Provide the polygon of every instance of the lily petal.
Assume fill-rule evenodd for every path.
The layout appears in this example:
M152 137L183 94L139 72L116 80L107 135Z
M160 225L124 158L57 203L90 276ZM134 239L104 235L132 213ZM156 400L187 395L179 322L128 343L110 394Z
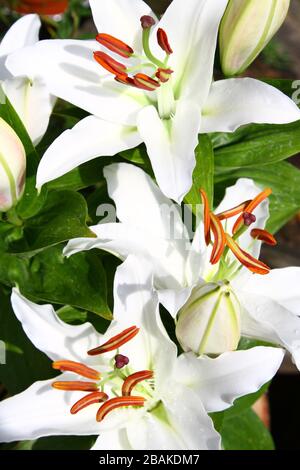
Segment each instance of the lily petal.
M24 77L18 77L16 78L8 79L2 84L3 90L16 111L17 112L34 144L37 145L45 133L48 126L51 113L56 99L50 95L46 85L42 79L36 79L32 81Z
M254 338L268 341L280 345L290 352L297 367L300 371L300 318L271 298L266 296L244 290L237 292L238 297L244 307L244 311L242 317L242 334Z
M140 52L141 48L142 34L142 29L140 19L143 15L150 15L156 19L156 17L148 5L143 0L90 0L89 2L91 7L94 21L98 32L109 34L118 38L125 42L130 46L134 48L135 52Z
M177 373L183 383L187 386L192 388L198 395L208 412L214 412L226 409L232 405L235 399L240 397L257 391L275 375L283 359L284 355L283 350L279 348L263 347L257 347L244 351L237 351L224 353L215 359L204 357L197 358L192 352L179 356Z
M200 108L195 103L181 100L177 104L175 115L168 119L161 119L158 112L154 106L145 107L138 115L138 129L147 147L147 149L158 184L161 189L166 196L180 203L185 195L190 189L192 182L192 175L195 165L195 149L198 144L198 135L201 123Z
M90 450L95 450L99 451L104 450L133 450L129 443L127 438L126 429L118 429L104 432L98 437L94 445Z
M87 363L87 351L97 346L102 340L102 335L99 334L89 322L78 326L69 325L60 320L51 305L39 305L30 301L20 294L17 289L13 289L11 300L13 309L25 332L28 337L36 347L47 355L50 359L54 360L67 359Z
M77 123L73 128L62 133L50 146L42 158L37 173L37 187L41 187L42 185L63 175L83 163L100 156L112 156L122 150L128 149L139 145L141 141L136 128L112 123L105 121L94 116L90 116Z
M149 104L149 100L143 91L127 87L114 81L113 77L94 60L93 54L99 47L98 42L91 40L45 40L35 45L16 52L9 56L6 62L7 67L14 76L25 75L31 77L33 73L42 77L48 87L50 93L71 103L102 119L127 125L135 125L138 113L142 107Z
M169 65L174 71L173 78L175 82L176 98L195 100L200 107L204 104L207 98L213 75L213 67L219 24L225 10L227 4L227 0L188 0L184 2L181 0L173 0L159 24L159 27L164 29L168 35L171 46L174 51L170 59ZM178 28L178 20L180 17L180 28Z
M218 132L233 132L238 128L243 125L251 123L259 123L282 124L293 122L300 119L300 110L292 100L275 88L260 81L249 78L241 79L228 79L214 82L211 87L210 93L203 109L202 116L203 118L201 130L202 133Z
M39 31L41 26L41 22L39 16L35 14L30 14L24 16L14 23L10 28L3 38L0 45L0 56L7 55L21 48L35 44L39 39Z

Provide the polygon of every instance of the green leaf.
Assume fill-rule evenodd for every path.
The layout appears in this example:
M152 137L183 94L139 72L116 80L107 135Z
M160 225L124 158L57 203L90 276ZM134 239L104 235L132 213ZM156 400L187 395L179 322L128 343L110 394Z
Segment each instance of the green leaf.
M280 163L253 168L242 168L234 170L233 169L222 172L216 172L215 178L216 186L215 191L220 201L224 193L226 187L234 183L237 179L242 177L251 178L257 183L263 187L271 187L273 193L270 198L270 211L271 215L267 224L267 229L275 234L278 230L283 226L295 215L299 212L300 206L300 170L294 166L286 162L280 162Z
M87 218L87 208L85 200L81 194L71 191L49 191L44 207L33 217L25 220L23 229L24 231L24 239L20 242L15 243L11 245L10 251L15 252L33 252L59 243L77 237L91 237L95 236L89 229L86 224Z
M65 258L62 254L62 246L58 245L41 252L32 258L26 258L14 255L4 254L0 255L0 281L9 286L18 285L22 293L27 297L36 302L45 302L53 304L66 305L89 311L111 321L112 316L107 301L107 285L106 276L99 252L87 252L79 253L69 258Z
M274 445L272 437L270 433L259 418L250 407L239 414L231 416L230 415L226 416L226 411L223 421L221 432L223 446L225 450L274 450Z
M201 196L199 190L204 189L208 196L212 208L213 203L214 187L214 154L211 141L208 135L201 135L200 138L199 143L195 151L196 161L196 165L193 174L193 184L190 191L185 198L185 203L193 205L193 207L202 203Z
M278 89L283 93L289 97L292 98L296 90L295 84L295 80L293 79L263 79L262 81Z
M300 152L300 121L285 125L266 125L256 128L256 132L248 132L241 142L235 143L219 148L215 150L215 164L219 172L224 168L254 167L260 165L267 165L275 163L288 158Z

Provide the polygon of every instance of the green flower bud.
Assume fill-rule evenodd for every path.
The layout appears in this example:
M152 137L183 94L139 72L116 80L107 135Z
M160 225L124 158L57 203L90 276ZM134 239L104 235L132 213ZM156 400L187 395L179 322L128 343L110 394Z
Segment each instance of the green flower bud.
M222 21L220 31L220 51L222 68L225 75L230 76L236 75L242 73L256 58L272 38L281 26L285 19L289 8L290 0L230 0Z
M186 351L194 351L197 355L206 354L220 354L227 351L231 351L237 348L241 336L240 317L240 305L235 295L232 291L229 283L208 283L194 289L191 296L188 301L180 311L176 328L176 336L182 347Z
M22 196L24 189L26 165L26 155L25 150L21 141L13 129L0 117L0 212L5 212L12 208Z

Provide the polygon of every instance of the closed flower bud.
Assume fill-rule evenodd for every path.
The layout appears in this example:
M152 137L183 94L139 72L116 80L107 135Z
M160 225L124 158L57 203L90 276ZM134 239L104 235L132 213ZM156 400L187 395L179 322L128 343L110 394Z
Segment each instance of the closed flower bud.
M197 355L204 354L220 354L227 351L231 351L237 348L240 338L241 333L240 326L240 306L238 301L231 289L228 283L209 283L194 289L191 296L188 301L180 311L176 328L176 336L182 347L186 351L194 351Z
M265 47L278 30L284 21L288 12L290 0L230 0L221 24L220 33L220 49L222 69L225 75L230 76L236 75L242 72L249 66Z
M4 212L13 207L22 196L24 189L26 165L26 155L25 150L21 141L13 129L0 117L0 212Z

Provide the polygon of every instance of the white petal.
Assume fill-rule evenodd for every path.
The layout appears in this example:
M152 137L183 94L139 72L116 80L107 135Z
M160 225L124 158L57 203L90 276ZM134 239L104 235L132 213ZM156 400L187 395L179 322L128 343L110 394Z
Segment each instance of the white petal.
M34 46L22 50L10 55L6 62L7 67L13 75L42 76L52 94L69 102L103 119L113 122L131 125L135 125L138 112L141 108L149 103L147 96L140 90L136 90L116 82L113 76L102 68L93 58L93 52L100 49L99 44L92 40L49 40L40 42Z
M245 288L247 292L268 297L275 301L282 306L296 315L300 315L300 292L299 288L300 284L300 267L287 267L289 268L278 269L274 269L266 276L251 276Z
M5 93L21 119L27 130L29 135L34 143L37 144L46 132L49 122L50 117L54 104L54 99L49 93L46 85L42 79L35 79L32 81L24 77L17 77L19 78L10 79L5 81L2 86Z
M38 41L39 37L39 33L41 22L38 15L30 14L31 15L26 15L21 18L13 24L4 37L0 45L0 56L9 54L18 49L34 44Z
M242 333L247 336L268 341L279 345L290 351L296 364L300 371L300 319L299 317L270 298L256 293L246 291L246 285L244 290L237 293L240 300L245 310L242 317Z
M122 347L122 353L130 358L130 365L136 370L155 370L156 380L156 385L159 386L159 381L165 379L168 370L176 359L177 353L177 349L175 345L168 337L159 316L158 301L157 296L153 289L151 266L144 259L134 256L129 256L125 262L118 268L115 276L114 287L114 313L115 325L119 328L127 328L134 325L141 329L135 338Z
M65 392L51 388L52 380L37 382L23 392L0 402L0 442L8 442L34 439L45 436L58 435L91 435L98 434L100 425L97 423L95 418L99 405L92 405L75 415L70 414L70 409L74 403L86 394L82 392ZM65 374L59 375L59 380L64 380Z
M236 184L227 188L225 195L221 203L214 212L217 214L226 210L233 208L246 201L254 198L265 188L261 188L255 184L253 180L245 178L241 178L236 183ZM239 245L245 250L251 253L254 257L258 258L260 253L261 246L261 242L252 240L250 233L253 228L257 228L264 229L269 215L269 204L267 198L252 212L256 217L256 221L239 239ZM236 216L227 220L226 231L231 234L233 226L236 220Z
M159 288L158 293L159 300L162 305L166 308L173 318L175 318L178 312L186 302L190 296L193 288L193 286L185 288L175 287L169 289ZM168 283L171 288L170 281L169 283Z
M227 0L173 0L162 19L159 26L167 32L171 46L174 52L170 59L170 65L174 72L174 77L176 93L176 98L180 97L185 99L194 100L199 106L203 105L207 97L212 80L214 59L219 24L227 4ZM180 27L177 25L180 20Z
M185 195L189 190L192 184L192 175L195 165L195 149L198 144L198 135L201 123L200 108L194 102L182 101L178 101L175 115L169 119L161 119L155 107L153 106L146 107L139 113L138 120L138 129L146 145L158 185L166 196L180 203Z
M97 439L94 445L90 450L99 450L97 451L106 450L104 451L111 450L132 450L127 438L126 429L125 428L121 429L117 429L109 431L102 432L100 436Z
M40 187L44 184L61 176L83 163L100 156L112 156L122 150L128 149L137 146L140 142L140 138L135 128L111 123L100 119L94 116L90 116L77 123L71 130L67 130L60 135L50 146L42 158L37 173L37 187Z
M60 320L51 305L39 305L30 301L23 296L14 288L11 297L12 307L26 334L35 346L53 360L65 359L77 361L86 361L87 355L87 351L97 346L101 343L101 335L97 333L93 326L89 323L77 326L69 325Z
M90 250L95 248L102 249L124 260L128 255L133 254L146 258L151 262L153 273L155 277L157 287L164 288L167 286L176 289L181 289L181 285L184 281L184 265L185 259L184 254L167 240L154 236L153 234L141 229L125 223L108 223L89 227L97 236L97 238L77 238L69 241L64 250L64 255L69 256L82 251Z
M229 79L213 82L208 99L204 107L202 115L203 118L201 130L202 133L216 132L233 132L240 126L251 123L259 123L282 124L293 122L300 119L300 110L292 100L275 88L260 81L249 78L241 79Z
M155 16L148 5L143 0L90 0L90 4L95 24L98 32L109 34L119 39L120 39L139 52L141 50L142 32L140 18L144 15L150 15L155 18Z
M257 391L275 375L284 357L283 349L267 347L257 347L244 351L227 352L214 359L206 357L197 358L192 352L179 356L177 373L183 383L194 390L198 395L202 401L206 410L210 412L221 411L231 406L236 398L252 393Z

